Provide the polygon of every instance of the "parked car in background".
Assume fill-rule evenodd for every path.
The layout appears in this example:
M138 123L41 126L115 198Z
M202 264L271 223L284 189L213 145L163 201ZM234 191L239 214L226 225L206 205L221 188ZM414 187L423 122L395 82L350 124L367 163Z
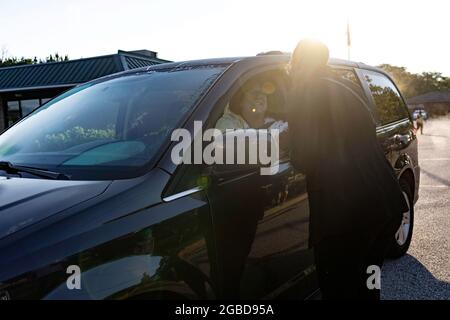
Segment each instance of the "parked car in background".
M270 117L286 121L287 66L290 57L280 53L243 58L229 58L170 63L119 73L78 86L37 109L0 136L0 297L11 299L192 299L196 298L215 299L231 297L257 299L312 298L318 293L313 251L308 246L309 214L305 175L293 168L289 156L289 144L281 148L279 170L275 175L261 177L255 166L231 165L218 170L212 165L174 164L170 155L177 142L170 141L174 128L184 128L194 135L194 121L202 121L205 129L212 127L223 114L227 104L244 82L261 77L272 82L275 91L268 100ZM391 256L398 257L406 253L411 242L415 203L418 197L420 171L418 166L417 141L405 102L391 78L382 70L359 63L331 59L330 66L336 75L353 86L367 102L377 122L377 135L399 180L409 206L392 246ZM77 267L80 271L81 287L71 290L67 286L68 278ZM257 188L263 196L256 202L262 206L256 209L248 197Z
M426 120L428 119L428 113L423 109L418 109L414 110L412 114L413 120L418 120L416 119L420 116L418 115L422 116L423 119Z

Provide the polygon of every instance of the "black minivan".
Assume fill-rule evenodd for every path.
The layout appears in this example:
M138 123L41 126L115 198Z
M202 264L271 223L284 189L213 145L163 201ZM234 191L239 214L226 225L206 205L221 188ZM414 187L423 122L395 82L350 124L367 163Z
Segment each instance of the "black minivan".
M216 170L211 165L175 164L170 154L176 144L170 137L175 128L184 128L194 135L194 120L202 121L204 129L211 128L222 115L230 98L245 82L258 77L270 78L276 87L268 102L272 118L285 120L288 54L267 54L253 57L214 59L164 64L115 74L79 86L57 97L36 110L0 136L0 299L214 299L229 298L254 299L306 299L315 297L318 292L313 253L308 244L309 214L305 175L295 170L289 160L289 145L281 147L278 173L262 177L254 166ZM399 257L407 251L412 237L414 205L418 198L419 172L416 135L404 99L390 77L381 70L359 63L331 59L330 66L337 75L358 89L367 101L378 124L377 131L387 157L397 175L410 208L393 242L391 257ZM251 199L255 189L263 196Z

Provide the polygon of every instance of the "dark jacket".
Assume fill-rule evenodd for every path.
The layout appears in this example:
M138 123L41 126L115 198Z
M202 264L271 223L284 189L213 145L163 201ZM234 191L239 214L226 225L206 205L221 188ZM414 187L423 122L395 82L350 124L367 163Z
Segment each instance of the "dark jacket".
M311 240L313 245L324 237L364 230L375 230L390 222L400 225L403 212L407 210L407 205L394 172L385 155L377 139L375 122L367 104L360 94L343 81L326 72L323 72L318 76L292 84L289 100L289 129L291 141L291 159L294 166L306 174L311 220Z

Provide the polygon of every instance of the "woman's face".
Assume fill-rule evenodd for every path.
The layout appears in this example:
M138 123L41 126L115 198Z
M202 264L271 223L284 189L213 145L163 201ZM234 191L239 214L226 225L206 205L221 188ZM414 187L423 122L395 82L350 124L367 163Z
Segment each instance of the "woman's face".
M242 115L246 121L250 123L264 118L267 110L267 94L263 93L259 85L255 85L248 91L244 95L241 105Z

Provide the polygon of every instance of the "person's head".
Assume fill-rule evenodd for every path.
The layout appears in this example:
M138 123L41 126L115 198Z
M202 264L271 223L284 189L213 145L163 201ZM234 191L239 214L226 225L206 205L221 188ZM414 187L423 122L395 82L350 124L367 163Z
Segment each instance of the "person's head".
M267 90L267 84L256 81L249 81L248 83L244 84L232 98L230 104L231 111L242 116L251 126L257 126L264 119L268 105L268 99L267 95L270 94Z
M309 39L302 39L297 45L291 57L290 66L290 72L293 77L302 74L308 74L310 75L318 71L325 69L328 63L329 57L329 51L326 45L318 41Z

